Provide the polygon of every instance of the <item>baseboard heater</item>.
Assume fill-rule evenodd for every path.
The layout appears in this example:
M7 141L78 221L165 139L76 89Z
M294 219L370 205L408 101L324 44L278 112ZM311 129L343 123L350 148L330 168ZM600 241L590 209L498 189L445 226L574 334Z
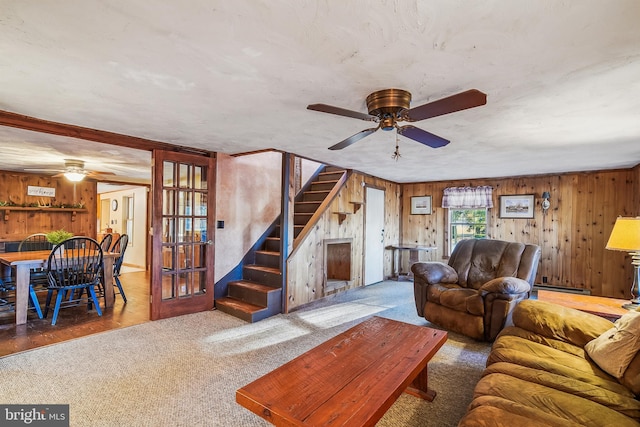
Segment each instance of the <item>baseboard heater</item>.
M586 289L572 288L568 287L556 286L537 284L533 285L533 291L544 290L560 292L587 295L591 295L590 290Z

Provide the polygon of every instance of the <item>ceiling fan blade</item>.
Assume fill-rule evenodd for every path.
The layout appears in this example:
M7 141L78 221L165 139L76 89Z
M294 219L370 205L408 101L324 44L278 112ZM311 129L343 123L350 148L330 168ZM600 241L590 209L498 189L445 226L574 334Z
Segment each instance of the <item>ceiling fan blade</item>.
M426 119L459 111L480 106L486 104L486 94L475 89L471 89L448 97L409 109L403 115L403 119L412 122Z
M350 145L369 135L373 133L379 129L379 127L373 128L363 130L356 134L344 140L339 143L328 148L331 150L339 150L345 148Z
M56 169L50 168L52 169L44 168L24 168L23 171L28 172L47 172L51 173L56 172L62 172L62 170L60 169Z
M429 146L433 148L439 148L449 144L450 141L433 134L411 125L405 125L407 126L398 127L397 132L402 135L425 145Z
M100 176L104 175L115 176L116 174L112 172L98 171L88 171L87 174L89 176Z
M377 117L369 114L341 108L324 104L312 104L307 106L307 109L316 111L338 115L348 117L359 119L367 121L373 121L377 120Z

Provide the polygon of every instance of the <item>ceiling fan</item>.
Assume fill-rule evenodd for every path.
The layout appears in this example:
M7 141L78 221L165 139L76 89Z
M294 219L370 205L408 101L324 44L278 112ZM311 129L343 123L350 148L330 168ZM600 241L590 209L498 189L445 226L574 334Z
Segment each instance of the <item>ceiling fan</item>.
M81 160L73 159L65 159L65 165L64 169L24 169L25 171L32 172L58 172L52 176L57 177L63 176L73 182L77 182L81 181L85 178L97 179L104 178L105 175L115 175L114 173L110 172L91 171L84 168L85 162Z
M411 125L399 126L398 121L414 122L455 112L480 106L486 104L486 94L474 89L463 92L416 107L410 109L411 94L407 91L399 89L385 89L370 94L366 99L368 114L324 104L314 104L308 105L307 109L379 123L377 127L363 130L348 138L330 147L329 150L339 150L347 147L380 129L387 131L396 129L397 133L433 148L437 148L447 145L450 141Z

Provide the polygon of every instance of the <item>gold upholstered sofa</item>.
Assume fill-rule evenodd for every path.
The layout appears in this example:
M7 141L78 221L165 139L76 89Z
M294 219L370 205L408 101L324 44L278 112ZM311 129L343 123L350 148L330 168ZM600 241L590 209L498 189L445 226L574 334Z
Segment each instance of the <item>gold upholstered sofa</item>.
M640 392L640 311L631 311L614 323L594 315L542 301L529 299L519 302L513 313L513 325L503 329L494 342L482 377L474 389L474 398L458 427L517 427L574 426L619 427L640 425L640 402L636 399Z
M489 239L466 239L457 243L447 264L440 262L421 262L413 264L411 269L414 275L414 296L418 314L434 324L468 336L477 340L492 341L508 321L511 313L518 301L528 298L531 292L542 250L537 245Z

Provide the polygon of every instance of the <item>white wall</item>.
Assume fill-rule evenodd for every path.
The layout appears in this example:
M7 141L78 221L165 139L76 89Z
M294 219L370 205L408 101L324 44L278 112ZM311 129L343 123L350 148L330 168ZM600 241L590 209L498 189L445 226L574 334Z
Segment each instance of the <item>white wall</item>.
M217 282L234 268L280 213L282 153L266 152L246 156L232 157L219 153L217 163L216 208L216 219L225 222L224 229L216 229L215 239L215 281Z
M147 187L133 187L125 190L103 193L99 194L100 201L106 199L110 201L108 206L111 206L111 200L118 200L118 208L114 211L110 210L111 223L110 225L114 233L122 234L125 233L123 219L123 197L134 197L134 232L130 239L128 247L125 255L124 264L141 268L145 268L146 259L147 233ZM100 233L106 230L99 230Z

